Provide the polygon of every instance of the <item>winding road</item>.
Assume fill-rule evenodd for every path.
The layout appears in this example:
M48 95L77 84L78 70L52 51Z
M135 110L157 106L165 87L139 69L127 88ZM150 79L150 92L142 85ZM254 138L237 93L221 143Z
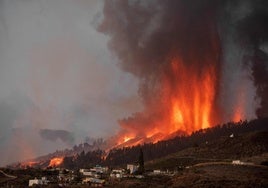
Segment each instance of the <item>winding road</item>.
M9 175L4 172L1 170L0 169L0 173L1 173L6 177L13 179L17 178L17 176L15 176Z

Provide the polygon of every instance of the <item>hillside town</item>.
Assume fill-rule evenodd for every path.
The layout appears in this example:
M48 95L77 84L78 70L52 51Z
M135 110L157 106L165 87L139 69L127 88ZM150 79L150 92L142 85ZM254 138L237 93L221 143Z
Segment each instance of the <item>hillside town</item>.
M79 169L78 171L70 170L62 168L52 168L48 170L53 174L41 177L35 177L34 179L30 179L28 186L30 187L41 186L56 185L60 187L68 187L74 185L88 185L94 187L99 187L108 186L123 179L142 179L146 176L152 176L163 175L172 176L176 174L176 171L163 171L159 169L151 171L144 173L139 172L140 166L137 164L127 164L126 168L110 168L97 165L95 167L84 169Z

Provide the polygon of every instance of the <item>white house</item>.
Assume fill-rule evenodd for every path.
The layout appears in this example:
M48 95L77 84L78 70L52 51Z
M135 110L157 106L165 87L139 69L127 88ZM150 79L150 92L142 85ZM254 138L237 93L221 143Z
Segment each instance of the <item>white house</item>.
M243 162L239 160L233 160L232 163L234 165L254 165L254 163L248 162Z
M98 166L88 169L80 169L79 172L84 176L90 176L94 177L98 174L100 174L107 173L108 169L108 167L105 167Z
M124 169L116 169L112 170L112 172L110 173L110 177L115 178L122 178L125 173Z
M79 172L84 176L92 176L93 174L91 170L89 169L80 169Z
M105 181L105 180L97 178L89 177L87 177L83 179L82 182L85 183L90 183L88 182L93 183L99 183L103 184Z
M130 170L130 174L131 174L135 173L138 169L138 165L131 164L127 164L127 170Z
M29 187L33 186L34 185L47 185L48 181L46 178L47 177L42 177L41 179L37 179L37 178L30 180L29 181Z
M237 165L244 165L245 163L239 160L234 160L233 159L232 164Z
M161 174L161 170L159 169L155 170L153 170L153 173L156 174Z

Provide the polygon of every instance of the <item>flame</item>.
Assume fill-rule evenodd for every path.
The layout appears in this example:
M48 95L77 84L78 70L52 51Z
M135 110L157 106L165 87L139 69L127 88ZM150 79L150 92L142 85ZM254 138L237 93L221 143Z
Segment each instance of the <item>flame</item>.
M201 72L198 72L194 66L185 65L181 59L177 58L172 60L171 65L171 70L172 76L178 83L178 87L170 85L170 80L165 81L164 86L168 95L165 97L171 96L170 104L171 108L171 121L169 125L168 124L169 130L167 133L171 133L180 130L185 132L189 134L194 131L200 129L208 128L211 124L212 120L212 110L213 104L215 97L215 88L217 83L215 74L215 67L209 66Z
M126 142L132 139L131 137L125 136L124 138L124 142Z
M36 161L26 161L28 162L24 162L20 164L20 167L23 168L29 167L33 167L39 163Z
M241 89L237 91L238 93L236 101L236 104L234 108L235 108L233 114L233 121L235 122L239 122L241 120L245 119L245 113L244 111L246 102L245 101L245 95L242 89Z
M53 158L50 160L49 167L55 167L61 165L63 161L64 157L57 157Z
M160 81L161 91L161 97L159 101L159 112L154 114L160 114L160 118L155 121L149 121L151 124L141 127L142 132L138 132L135 124L132 128L130 124L122 124L121 126L125 128L125 132L119 136L117 146L128 146L140 144L144 142L152 142L154 143L167 137L172 134L178 133L185 134L189 134L196 130L208 128L215 122L217 122L217 116L215 116L216 107L215 107L214 103L216 95L216 86L218 82L216 75L216 65L208 61L202 70L198 70L195 64L188 64L186 63L178 57L171 60L166 70L161 77ZM154 115L151 119L157 118Z

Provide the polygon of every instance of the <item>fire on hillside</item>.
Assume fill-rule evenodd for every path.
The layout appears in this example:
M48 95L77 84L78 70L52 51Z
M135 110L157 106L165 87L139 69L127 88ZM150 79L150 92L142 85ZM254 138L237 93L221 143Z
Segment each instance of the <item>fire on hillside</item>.
M237 122L241 120L250 119L267 114L268 108L261 101L265 100L266 90L257 89L266 87L267 83L266 74L257 74L254 65L258 64L264 66L266 60L254 48L249 54L242 44L245 40L249 46L255 46L250 44L263 38L260 27L253 29L249 27L252 20L265 20L259 14L251 18L245 17L243 21L227 19L236 16L235 11L228 13L235 14L230 17L221 8L227 4L217 1L210 2L180 1L156 1L159 3L129 3L122 1L106 1L103 12L104 18L97 30L110 36L109 46L111 51L118 57L120 67L125 71L135 75L139 82L139 93L144 109L118 121L121 129L113 139L114 145L118 147L135 145L147 142L155 142L168 138L172 135L189 135L195 131L231 121ZM234 23L240 26L225 32L226 24L234 25ZM254 40L248 40L250 34L242 28L246 28L256 35ZM259 95L259 107L253 93ZM261 26L264 23L254 21L257 25ZM218 22L226 18L225 22ZM241 44L235 42L241 40ZM242 8L237 5L237 9ZM244 34L239 37L239 33ZM235 49L235 52L230 49Z
M49 167L56 167L62 164L64 157L56 157L54 158L53 158L50 160Z

